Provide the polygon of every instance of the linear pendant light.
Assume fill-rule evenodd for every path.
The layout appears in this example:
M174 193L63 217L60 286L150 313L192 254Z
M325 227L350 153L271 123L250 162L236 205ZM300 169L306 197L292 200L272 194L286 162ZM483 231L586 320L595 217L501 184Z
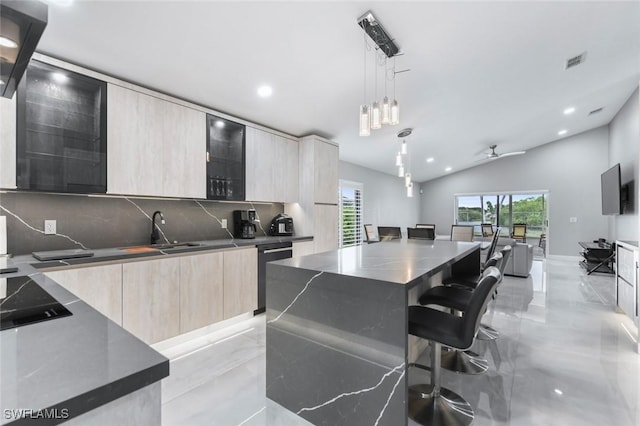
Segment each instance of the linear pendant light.
M375 44L374 59L374 100L369 106L364 103L360 106L359 117L359 136L370 136L370 129L381 129L383 125L397 125L399 122L399 104L395 96L395 56L399 53L399 49L391 37L386 32L378 20L369 11L357 19L358 25L364 30L365 63L364 70L365 100L366 98L366 65L367 37L368 35ZM382 54L385 54L384 61L385 92L381 104L377 97L378 67L382 62ZM388 76L390 70L387 65L388 58L394 58L393 71L394 88L393 101L387 96ZM365 122L365 118L369 118L368 127Z

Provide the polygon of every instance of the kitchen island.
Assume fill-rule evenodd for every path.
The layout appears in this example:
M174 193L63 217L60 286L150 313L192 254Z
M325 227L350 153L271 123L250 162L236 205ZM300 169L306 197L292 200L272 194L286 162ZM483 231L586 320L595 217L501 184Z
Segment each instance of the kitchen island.
M347 248L269 263L267 267L266 393L267 397L314 424L349 425L407 425L407 386L406 367L411 358L407 319L407 306L415 303L419 294L453 273L478 272L480 268L480 245L475 243L415 240L396 240Z

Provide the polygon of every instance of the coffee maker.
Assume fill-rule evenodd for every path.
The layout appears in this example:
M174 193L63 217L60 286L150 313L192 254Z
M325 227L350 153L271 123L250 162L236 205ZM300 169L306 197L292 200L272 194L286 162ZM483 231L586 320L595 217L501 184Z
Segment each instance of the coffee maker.
M256 227L255 223L256 217L256 212L253 208L248 210L234 210L233 213L234 231L234 235L236 238L247 239L251 239L255 238Z

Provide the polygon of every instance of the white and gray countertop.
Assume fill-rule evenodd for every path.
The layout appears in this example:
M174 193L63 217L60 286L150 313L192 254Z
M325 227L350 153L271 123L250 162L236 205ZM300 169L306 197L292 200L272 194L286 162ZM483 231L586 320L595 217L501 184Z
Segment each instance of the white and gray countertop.
M412 283L419 279L428 277L466 257L480 246L480 242L463 242L400 239L343 248L342 249L274 262L280 265L316 271L320 271L361 278L365 278L392 283L407 285Z
M80 265L96 262L127 260L142 256L147 257L178 254L281 242L311 240L313 237L261 237L249 240L233 239L201 241L199 246L140 253L133 253L117 248L95 249L92 257L41 262L30 255L21 255L7 259L6 266L18 266L18 272L2 274L0 278L27 276L67 308L73 315L0 331L0 406L3 414L0 418L0 425L19 424L30 419L15 420L4 415L5 410L20 409L37 411L44 409L68 410L69 419L75 417L160 380L169 375L169 360L91 307L39 271L44 268Z
M93 256L57 260L39 261L29 254L15 256L9 260L15 266L27 264L39 269L44 269L89 264L98 262L125 261L142 257L166 256L171 255L182 255L193 252L200 252L233 248L256 246L281 242L300 242L313 240L313 236L265 236L252 239L237 239L239 238L212 240L191 241L187 244L198 244L191 246L179 246L167 249L160 249L136 250L149 248L144 245L132 247L127 247L92 249ZM4 278L12 275L3 275Z

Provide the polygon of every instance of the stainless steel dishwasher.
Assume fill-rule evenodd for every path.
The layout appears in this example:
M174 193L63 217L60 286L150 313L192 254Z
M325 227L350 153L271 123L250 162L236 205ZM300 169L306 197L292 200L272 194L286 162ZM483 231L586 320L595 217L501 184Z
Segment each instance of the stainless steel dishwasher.
M292 257L292 242L277 242L257 245L258 253L258 308L253 314L258 314L264 312L266 304L266 263L272 261L290 258Z

